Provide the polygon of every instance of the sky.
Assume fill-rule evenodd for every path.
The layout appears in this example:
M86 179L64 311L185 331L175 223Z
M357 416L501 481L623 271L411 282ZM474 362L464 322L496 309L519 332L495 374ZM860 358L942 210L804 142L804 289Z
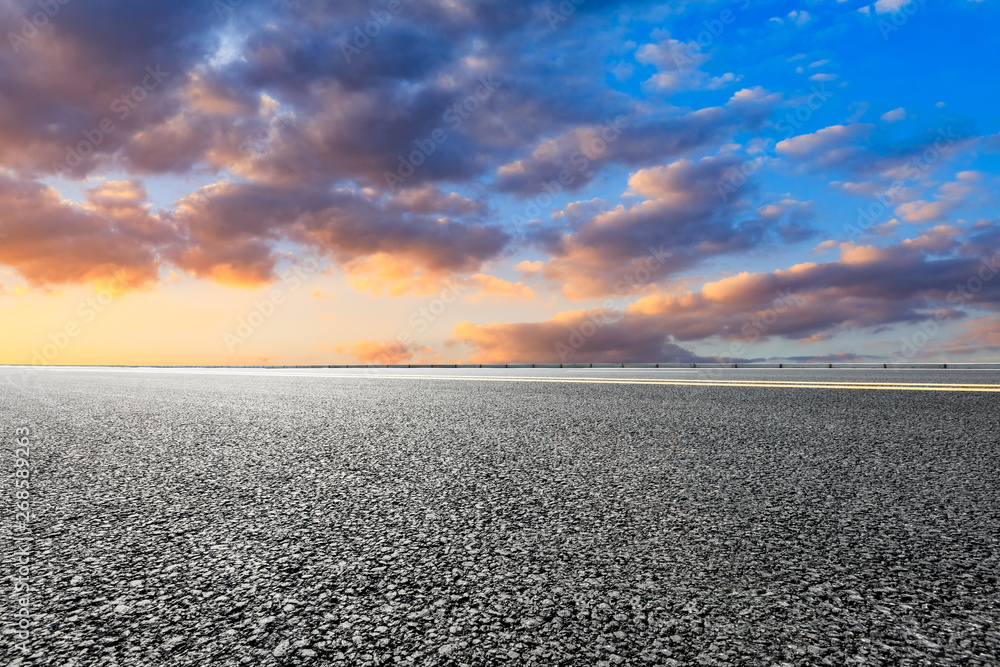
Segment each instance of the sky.
M610 0L180 0L165 4L124 0L0 0L0 363L171 365L684 362L734 360L995 362L1000 356L1000 109L997 79L1000 14L996 0L855 0L630 2Z

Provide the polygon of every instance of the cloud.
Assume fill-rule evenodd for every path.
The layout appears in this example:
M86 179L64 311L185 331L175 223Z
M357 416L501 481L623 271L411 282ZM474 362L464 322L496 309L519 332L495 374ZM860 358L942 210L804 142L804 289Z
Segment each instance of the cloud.
M921 200L905 203L897 207L895 211L904 221L914 223L923 223L943 220L951 210L955 208L958 202L951 200L943 200L930 202Z
M428 346L422 346L414 344L405 345L399 341L362 340L354 343L344 342L330 348L337 352L352 355L359 363L378 365L396 365L413 359L416 354L432 352L432 348Z
M839 260L823 263L805 263L768 273L744 273L705 283L699 291L645 296L623 309L609 308L569 311L543 322L475 324L466 321L454 328L453 339L471 346L473 362L494 363L504 359L524 361L694 361L699 356L681 346L688 344L707 344L733 358L746 354L747 346L772 339L800 342L821 342L847 331L874 331L897 325L952 321L965 317L967 308L1000 308L1000 280L991 280L1000 273L1000 253L990 250L997 234L993 227L963 244L956 240L959 229L939 226L911 240L881 247L841 243ZM993 344L988 326L984 323L967 336L971 343Z
M386 293L390 297L397 297L405 295L415 295L420 296L432 294L441 289L445 276L438 272L422 270L404 258L388 253L379 252L374 254L357 258L348 262L345 266L348 282L354 290L376 296Z
M390 201L393 207L405 213L425 215L437 214L441 215L460 216L484 212L484 203L464 197L456 192L446 193L437 188L426 186L424 187L404 190L393 196Z
M737 197L722 197L720 193L733 169L740 164L738 156L727 155L702 158L697 161L679 160L664 166L641 169L629 178L629 193L640 200L632 206L619 205L613 209L596 212L556 238L547 237L541 241L554 256L543 264L541 275L545 280L562 286L563 296L574 300L632 293L662 281L713 256L749 250L779 235L801 236L808 210L789 200L783 205L763 209L763 216Z
M877 0L875 3L875 11L880 14L894 13L899 11L913 0Z
M957 123L935 128L921 130L907 138L889 137L872 123L854 123L846 125L838 124L780 141L776 146L776 151L792 160L825 169L847 172L857 179L874 176L886 181L901 179L910 180L921 177L934 167L945 164L949 159L977 142L971 127Z
M699 68L711 58L708 54L701 52L701 45L697 41L681 42L671 37L664 30L654 31L654 36L660 40L656 43L646 44L637 50L635 58L641 64L653 65L658 71L645 84L667 92L676 92L682 90L717 90L737 81L742 77L731 73L711 77Z
M372 5L354 1L294 6L256 2L237 3L219 15L202 2L183 0L167 8L110 0L99 7L60 6L58 15L23 48L0 52L5 96L0 102L0 162L34 176L50 173L83 143L69 173L76 178L117 167L144 174L181 173L203 168L238 170L241 176L267 182L328 183L338 180L385 188L385 173L397 169L400 155L407 155L441 129L445 137L405 185L418 188L445 180L465 181L544 134L618 113L625 107L595 84L587 94L579 85L571 94L585 102L573 114L564 111L570 91L547 84L553 77L552 56L572 34L550 38L544 48L526 50L503 35L526 37L543 30L546 1L529 1L501 10L493 0L478 0L446 8L440 3L412 3L381 30L375 45L347 58L340 45L356 39L355 29L371 19ZM12 31L35 3L24 0L5 4L0 21ZM579 19L617 4L602 0L577 9ZM508 81L495 80L500 72L518 73ZM275 129L277 116L295 121ZM160 74L150 80L147 68Z
M477 325L466 321L458 323L452 333L450 344L460 344L470 348L469 362L486 364L501 363L583 363L630 362L684 362L711 361L674 344L665 342L663 334L655 330L640 330L623 321L618 313L600 310L564 312L544 322Z
M977 184L983 179L980 173L973 171L962 171L957 174L955 181L942 184L935 193L935 201L917 200L900 204L894 211L905 221L912 223L924 223L942 221L953 211L969 202L979 191Z
M316 289L309 292L309 297L312 298L328 300L334 300L338 297L335 296L337 295L327 294L321 289Z
M54 172L56 162L66 165L68 156L76 155L80 163L70 169L77 177L112 164L114 155L151 119L174 111L184 74L210 53L212 24L202 2L183 0L169 6L144 6L122 0L110 0L99 7L86 7L81 3L60 4L58 13L26 43L0 50L0 66L5 94L0 102L0 163L31 177ZM20 34L19 17L38 12L38 4L25 0L5 4L6 12L0 13L3 35Z
M895 122L906 118L906 112L903 106L881 114L881 120L889 122Z
M808 159L824 166L839 164L856 159L865 150L858 144L870 135L872 128L871 124L854 124L852 125L833 125L812 133L800 135L780 141L776 146L777 152L798 159Z
M930 230L916 239L882 247L841 244L841 258L835 262L801 264L771 273L744 273L704 285L700 292L644 297L628 308L629 314L642 315L647 326L661 325L678 341L697 341L713 336L737 339L744 338L746 324L754 313L772 308L776 299L792 303L760 336L800 339L820 334L827 335L850 329L866 329L900 323L913 323L932 318L932 304L960 303L951 292L977 274L985 260L994 261L1000 258L967 253L936 259L931 256L955 250L957 229L943 227ZM989 284L975 295L975 304L984 305L1000 303L1000 285Z
M788 18L797 26L801 26L810 21L812 17L807 11L803 10L796 11L794 10L788 14Z
M678 72L695 69L708 61L710 56L700 51L700 47L696 41L688 42L682 42L669 36L665 33L659 33L660 41L656 43L645 44L636 51L636 59L639 63L653 65L662 73Z
M969 355L986 352L995 353L1000 350L1000 316L992 315L986 317L978 318L964 323L960 331L955 334L952 339L942 344L942 350L948 354L959 355Z
M57 191L36 181L19 180L0 173L0 237L0 263L11 267L32 284L42 286L81 283L118 279L128 287L137 287L157 281L164 252L179 239L170 219L151 213L146 206L146 191L140 183L131 181L106 182L89 189L84 204L75 205L61 198Z
M478 273L472 275L468 280L468 284L475 289L474 293L466 297L466 301L477 301L490 297L511 301L529 301L535 299L535 293L530 287L521 282L514 283L492 275Z
M804 25L810 21L812 17L806 10L794 10L789 12L785 18L777 17L773 17L769 20L780 25L788 22L798 27Z
M647 165L717 145L740 129L756 128L766 119L781 100L780 96L759 88L737 90L724 106L704 108L690 113L666 118L638 120L624 117L609 119L602 123L574 129L544 142L536 147L529 156L503 165L497 170L497 186L502 191L515 193L522 197L535 196L545 192L547 186L574 191L588 184L605 165L618 164L634 167Z
M527 157L501 166L497 172L497 185L501 192L513 192L523 197L534 196L546 191L545 186L572 191L582 188L592 180L602 166L613 163L639 165L712 145L731 130L732 116L727 120L722 108L704 110L684 116L632 124L624 118L611 119L603 124L578 128L542 143Z
M309 259L369 295L433 294L449 284L465 287L467 300L511 301L543 308L538 295L557 290L568 300L613 299L613 319L573 352L604 360L646 355L685 360L705 334L730 338L771 299L770 288L795 288L804 302L763 335L786 340L828 339L843 330L921 321L998 241L989 222L948 224L958 213L982 216L993 183L972 172L944 176L946 162L967 147L997 148L998 137L976 138L972 121L940 116L942 125L901 137L905 107L885 112L880 123L858 124L867 104L825 109L813 119L851 117L851 121L775 141L774 111L785 105L802 114L812 98L784 98L750 82L729 96L742 76L762 76L760 68L732 69L749 42L770 54L760 66L800 67L803 79L832 80L842 64L856 72L854 55L830 56L830 34L820 31L806 44L801 30L767 31L764 41L749 23L718 41L688 41L655 26L701 26L697 2L658 6L603 0L578 4L571 20L551 31L549 0L506 3L490 0L411 2L363 48L345 49L371 19L371 1L242 3L216 14L211 3L181 0L168 6L111 0L61 4L57 16L28 41L0 51L0 89L0 257L7 289L25 282L32 290L124 278L132 289L187 276L240 287L273 282L289 263ZM891 202L895 218L865 231L879 246L820 244L839 260L709 281L698 291L674 294L737 259L813 239L818 225L837 225L838 201L771 187L786 167L836 184L833 195L878 196L894 178L906 181ZM555 333L584 323L575 312L511 330L529 337L526 343L493 343L506 324L465 331L476 353L493 359L507 348L525 356L553 347ZM786 7L777 22L787 28L825 23L832 8L809 4L808 11ZM0 24L14 31L35 0L0 2ZM996 308L992 282L965 305ZM934 226L904 241L901 221ZM874 9L881 14L901 11L897 0L879 0ZM351 343L357 355L370 355L378 340ZM493 275L509 261L520 279ZM538 204L548 195L560 211Z
M350 189L301 188L225 182L208 187L199 197L186 197L179 202L184 240L169 256L176 266L207 279L254 284L273 280L279 258L274 249L279 241L295 242L306 251L327 257L354 276L368 275L363 289L378 292L386 282L403 287L410 278L421 273L434 277L479 269L480 264L501 252L509 237L498 228L473 221L467 223L442 215L408 212L406 206L412 204L419 211L429 211L441 206L460 214L480 209L465 199L425 190L382 201Z

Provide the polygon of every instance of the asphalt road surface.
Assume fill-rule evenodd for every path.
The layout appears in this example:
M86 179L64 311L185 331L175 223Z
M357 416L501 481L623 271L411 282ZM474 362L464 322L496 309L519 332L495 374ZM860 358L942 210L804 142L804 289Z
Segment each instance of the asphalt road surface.
M439 370L0 370L0 433L3 489L0 663L11 665L773 665L997 665L1000 661L1000 373L994 371L581 369ZM31 520L17 525L13 484L18 457L29 459ZM24 559L31 588L27 603L13 592ZM29 429L30 451L15 453L17 429ZM25 612L31 638L21 644L16 624Z

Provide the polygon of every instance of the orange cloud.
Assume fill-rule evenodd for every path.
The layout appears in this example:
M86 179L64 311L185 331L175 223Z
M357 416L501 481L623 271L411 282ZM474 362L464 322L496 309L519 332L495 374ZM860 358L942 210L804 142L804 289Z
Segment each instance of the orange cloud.
M191 73L183 92L183 97L190 108L207 113L230 116L250 113L256 110L252 104L234 91L197 73Z
M879 248L841 244L842 259L826 263L805 263L769 273L743 273L705 284L700 291L648 296L635 301L624 312L573 310L540 322L475 324L463 321L453 329L453 342L472 347L470 361L481 363L527 362L660 361L687 361L697 356L676 343L687 341L704 341L717 337L731 341L724 350L733 358L745 355L746 345L773 338L804 343L824 341L845 330L872 329L903 323L916 323L941 316L927 307L930 300L948 300L950 287L988 273L984 258L976 255L939 259L927 255L936 238L951 238L949 230L930 230L920 239ZM978 321L965 335L963 344L952 348L961 353L988 349L997 342L996 321ZM1000 302L997 284L983 278L966 298L988 303ZM958 310L944 311L947 320L962 316Z
M325 294L322 289L316 289L309 293L309 297L318 299L335 300L337 296Z
M355 290L375 295L386 293L392 298L410 294L421 296L431 294L441 289L441 282L446 274L420 271L413 263L405 258L386 253L377 253L370 256L358 258L349 262L345 267L349 283Z
M957 334L954 339L944 344L943 348L949 352L963 355L981 352L995 352L1000 351L1000 316L993 315L969 321L962 326L964 330Z
M531 288L521 282L514 283L491 275L476 273L469 278L468 283L478 291L465 299L469 301L477 301L487 297L498 297L509 301L530 300L535 299L535 293Z
M270 247L266 243L255 241L240 241L225 245L197 246L187 246L172 254L171 258L175 265L200 279L210 280L226 286L246 288L255 288L272 282L276 279L275 272L277 261Z
M414 344L406 345L397 341L362 340L352 344L345 342L333 347L335 351L352 355L361 363L383 365L394 365L412 359L415 354L431 352L434 350L429 346L418 346Z
M468 362L490 364L515 362L526 363L575 363L657 361L686 361L705 360L685 349L666 341L663 332L651 327L635 326L618 313L601 309L567 311L542 322L477 325L466 321L458 323L453 330L450 345L463 344L472 348Z
M122 280L126 288L135 288L157 281L162 252L179 239L169 219L151 213L145 204L146 192L140 183L129 181L115 181L103 183L89 190L84 204L76 205L63 199L55 189L34 181L19 180L0 174L0 209L4 212L0 220L0 264L12 267L32 285L43 286L91 283L102 280Z
M705 157L696 161L681 159L664 166L640 169L630 176L628 195L643 198L635 204L591 212L592 206L585 207L584 219L574 224L571 232L539 232L538 242L554 256L540 268L543 279L562 286L562 295L569 300L583 300L617 294L649 293L682 271L691 268L709 257L747 250L775 238L806 238L811 232L801 221L811 208L809 203L787 199L766 210L759 220L745 219L753 213L739 197L720 197L720 186L728 183L729 173L740 164L733 156ZM530 265L518 268L534 269Z

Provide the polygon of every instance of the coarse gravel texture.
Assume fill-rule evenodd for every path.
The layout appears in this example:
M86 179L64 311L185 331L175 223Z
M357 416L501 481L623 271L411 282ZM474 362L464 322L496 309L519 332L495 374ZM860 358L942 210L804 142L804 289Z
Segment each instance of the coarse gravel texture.
M5 464L12 468L15 427L32 429L32 637L27 655L17 651L9 624L0 633L0 663L8 665L773 665L1000 665L1000 481L1000 394L812 389L439 381L427 379L131 372L34 372L29 382L0 367L0 433ZM1000 376L969 373L920 374L772 371L752 377L886 381L984 382ZM12 545L4 539L1 612L12 618ZM12 476L3 472L3 499L11 507ZM5 536L13 519L12 508L2 516Z

